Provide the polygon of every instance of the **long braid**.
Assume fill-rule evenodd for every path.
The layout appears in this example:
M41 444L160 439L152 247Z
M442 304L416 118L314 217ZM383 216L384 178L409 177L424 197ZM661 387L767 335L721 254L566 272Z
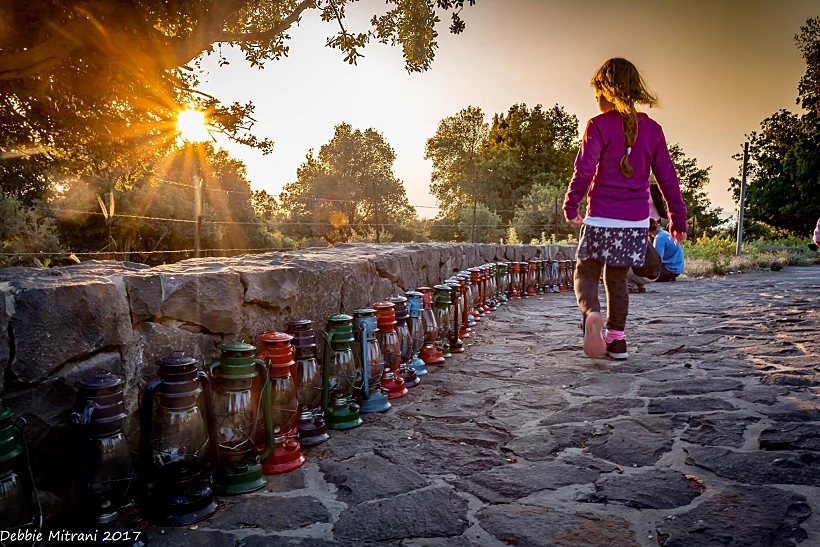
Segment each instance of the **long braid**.
M624 130L624 139L626 151L620 162L620 169L622 174L628 178L632 177L634 170L629 162L629 158L632 148L636 141L638 128L637 112L634 103L630 104L627 113L621 112Z

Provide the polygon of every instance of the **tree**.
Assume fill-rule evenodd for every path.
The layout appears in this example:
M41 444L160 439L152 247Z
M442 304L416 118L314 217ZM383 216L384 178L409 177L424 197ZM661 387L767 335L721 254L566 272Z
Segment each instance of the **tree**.
M785 109L777 112L763 121L759 132L753 132L747 136L749 143L749 165L746 201L746 215L748 219L765 223L776 228L804 236L809 233L817 220L816 198L820 193L820 18L811 18L807 22L795 39L807 66L806 72L799 84L797 102L807 111L803 114L795 114ZM731 185L735 200L739 202L740 190L740 178L732 178ZM742 162L742 153L734 157Z
M488 185L485 201L492 209L499 211L505 221L511 220L516 206L528 193L539 177L550 176L550 180L561 180L566 185L572 174L574 161L578 148L578 119L558 105L546 110L539 104L530 110L524 103L511 106L506 114L495 114L484 153L488 160L497 183Z
M219 99L199 91L203 56L218 55L220 66L228 63L222 52L222 45L239 49L251 65L260 68L289 54L289 28L312 11L324 21L335 23L338 29L325 43L343 53L345 61L356 64L368 42L375 41L401 46L408 72L427 71L434 57L442 14L451 14L450 32L457 34L464 30L461 11L475 0L387 0L387 7L373 16L370 29L354 32L345 28L345 8L357 0L100 0L93 2L6 0L2 3L3 27L0 37L0 164L0 174L15 174L3 183L3 193L29 199L30 194L41 199L54 170L65 176L92 175L130 184L143 178L142 166L146 159L162 158L174 149L175 117L182 108L190 105L207 112L210 124L233 140L270 152L273 142L252 134L254 104L222 104Z
M566 183L554 174L542 174L536 178L536 183L531 186L529 194L522 199L516 210L512 223L516 233L522 240L528 242L534 239L540 239L541 235L554 235L558 240L573 232L570 227L565 221L562 206L566 190Z
M312 149L297 172L297 181L287 184L280 196L281 205L288 218L283 224L285 233L296 238L320 237L331 243L350 240L354 234L362 235L373 229L377 241L382 230L400 226L408 218L415 217L415 211L408 203L404 186L394 175L393 166L396 157L393 149L375 129L355 130L347 123L336 125L334 136L329 143L323 145L317 156Z
M706 193L705 189L710 180L711 166L704 169L699 167L695 158L688 158L679 143L669 147L669 152L679 178L682 196L686 205L688 213L689 231L691 237L695 238L699 235L713 235L715 231L723 222L720 217L721 210L712 206L711 201Z
M462 208L458 225L458 229L462 240L484 243L497 243L505 232L500 227L501 221L501 217L493 212L484 203L478 203L475 207L471 206L466 206Z
M470 106L454 115L441 120L435 135L426 141L425 158L433 161L430 190L437 200L440 210L439 219L454 219L458 216L465 205L470 204L475 210L482 191L480 173L487 168L480 158L480 150L486 143L489 127L480 108Z

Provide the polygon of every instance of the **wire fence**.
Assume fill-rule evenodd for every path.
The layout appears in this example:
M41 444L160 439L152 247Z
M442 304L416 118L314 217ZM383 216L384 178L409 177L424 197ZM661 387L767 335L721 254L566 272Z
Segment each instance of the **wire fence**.
M109 250L75 252L67 251L50 252L46 251L32 252L0 252L0 257L71 258L76 260L80 257L120 256L124 259L131 256L148 257L159 255L193 255L198 252L212 256L221 254L238 253L287 252L301 249L300 245L289 247L180 249L166 250ZM201 225L228 226L232 225L257 226L264 225L264 221L259 219L251 221L219 220L188 218L171 218L156 216L116 213L112 216L106 212L59 207L48 208L54 213L70 215L103 216L107 220L119 218L151 222L192 224L198 232ZM384 229L389 227L391 223L363 222L323 222L303 220L272 221L275 226L292 227L316 227L342 229ZM167 180L160 180L165 184L202 191L222 193L228 195L234 194L249 198L253 198L253 192L204 187ZM335 198L303 197L299 199L315 202L340 203L351 203L359 200ZM458 224L428 221L423 224L426 228L457 228ZM495 228L503 231L504 227L497 224L477 223L469 223L469 229ZM410 204L415 209L427 209L440 210L438 206ZM521 228L543 228L545 224L515 224ZM504 209L494 211L498 213L508 213L516 211Z

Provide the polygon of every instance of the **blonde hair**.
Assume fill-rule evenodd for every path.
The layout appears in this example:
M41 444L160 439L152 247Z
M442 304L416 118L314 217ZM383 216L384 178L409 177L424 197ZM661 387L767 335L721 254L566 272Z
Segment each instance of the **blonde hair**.
M621 114L623 120L625 144L628 149L620 161L620 170L625 177L631 177L634 171L629 162L629 153L636 140L638 127L635 103L645 104L651 107L658 105L658 98L649 89L637 67L627 59L621 58L613 58L606 61L596 72L590 84L597 90L601 92L605 99L614 105L616 110Z

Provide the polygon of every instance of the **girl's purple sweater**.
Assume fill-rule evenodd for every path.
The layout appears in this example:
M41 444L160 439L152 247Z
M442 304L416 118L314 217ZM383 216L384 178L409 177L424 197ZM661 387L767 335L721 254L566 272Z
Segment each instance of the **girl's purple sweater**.
M649 178L651 168L667 204L670 221L669 231L687 232L687 210L682 198L678 178L670 156L661 126L644 113L638 113L638 128L636 140L628 160L634 170L633 177L627 178L620 172L620 161L626 151L622 116L615 110L594 117L588 122L575 163L575 170L566 195L563 207L567 219L575 219L578 215L580 202L589 188L588 201L588 215L628 221L637 221L649 218L650 185Z

